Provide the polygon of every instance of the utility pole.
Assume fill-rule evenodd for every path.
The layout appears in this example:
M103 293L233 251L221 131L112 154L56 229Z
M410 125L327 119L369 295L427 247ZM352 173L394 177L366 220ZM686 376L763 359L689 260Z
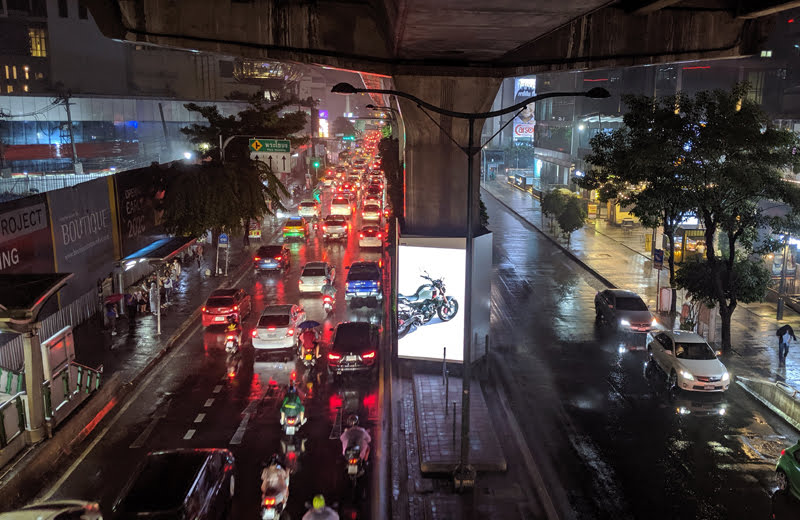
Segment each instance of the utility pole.
M72 122L70 105L71 91L61 88L55 102L65 105L64 106L66 111L68 123L68 129L71 145L73 166L75 174L82 174L83 172L82 164L79 162L77 152Z

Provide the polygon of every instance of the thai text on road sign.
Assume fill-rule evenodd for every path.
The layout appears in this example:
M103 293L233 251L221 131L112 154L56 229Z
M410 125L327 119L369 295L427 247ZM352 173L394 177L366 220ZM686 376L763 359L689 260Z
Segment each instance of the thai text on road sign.
M290 140L274 139L259 139L255 138L249 140L249 150L256 152L267 152L290 153Z

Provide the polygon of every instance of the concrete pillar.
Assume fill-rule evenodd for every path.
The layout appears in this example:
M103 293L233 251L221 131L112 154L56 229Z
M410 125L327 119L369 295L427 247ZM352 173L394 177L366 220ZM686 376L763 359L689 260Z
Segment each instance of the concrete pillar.
M28 434L27 438L29 444L36 444L45 438L44 420L44 410L43 391L44 375L40 339L36 329L23 333L24 366L27 400Z
M441 129L413 102L399 98L405 126L406 194L405 233L432 236L466 236L466 184L467 156L460 147L466 147L468 142L468 122L464 119L458 119L427 112L443 128ZM395 89L409 93L435 106L450 110L473 113L489 111L501 82L501 78L490 78L426 76L394 76ZM477 230L479 219L478 198L480 167L475 167L474 172L475 205L473 209L475 220L473 227ZM475 146L479 145L483 120L477 120L474 129Z

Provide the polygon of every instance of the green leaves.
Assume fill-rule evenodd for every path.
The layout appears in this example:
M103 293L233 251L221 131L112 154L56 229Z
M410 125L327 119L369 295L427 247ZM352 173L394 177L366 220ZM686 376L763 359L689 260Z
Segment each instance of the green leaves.
M676 274L676 280L679 287L686 289L690 298L696 301L700 301L712 308L720 303L716 295L718 290L729 299L735 297L735 301L750 303L763 300L770 281L770 271L761 261L755 261L745 258L738 258L730 270L721 262L710 263L707 259L696 259L688 261L680 265Z

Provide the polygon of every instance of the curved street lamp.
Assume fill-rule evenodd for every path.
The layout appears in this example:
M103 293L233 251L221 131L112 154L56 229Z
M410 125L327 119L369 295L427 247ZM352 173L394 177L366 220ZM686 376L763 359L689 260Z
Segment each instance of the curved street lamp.
M469 424L471 377L471 352L472 334L471 311L472 272L474 240L473 219L473 178L474 156L515 118L510 119L485 144L475 147L474 142L474 124L476 120L496 117L524 109L530 104L540 100L557 97L584 97L599 99L610 97L610 93L602 87L596 87L587 91L567 92L549 92L530 97L512 106L495 111L475 113L454 111L435 106L422 100L411 94L401 91L382 89L363 89L344 82L333 86L330 92L345 95L361 93L372 93L397 96L412 101L421 109L426 109L439 114L469 121L468 143L466 147L459 145L435 120L431 119L467 156L467 214L465 299L470 297L470 303L464 306L464 333L462 395L462 410L460 460L455 472L456 482L474 482L475 471L469 464Z

